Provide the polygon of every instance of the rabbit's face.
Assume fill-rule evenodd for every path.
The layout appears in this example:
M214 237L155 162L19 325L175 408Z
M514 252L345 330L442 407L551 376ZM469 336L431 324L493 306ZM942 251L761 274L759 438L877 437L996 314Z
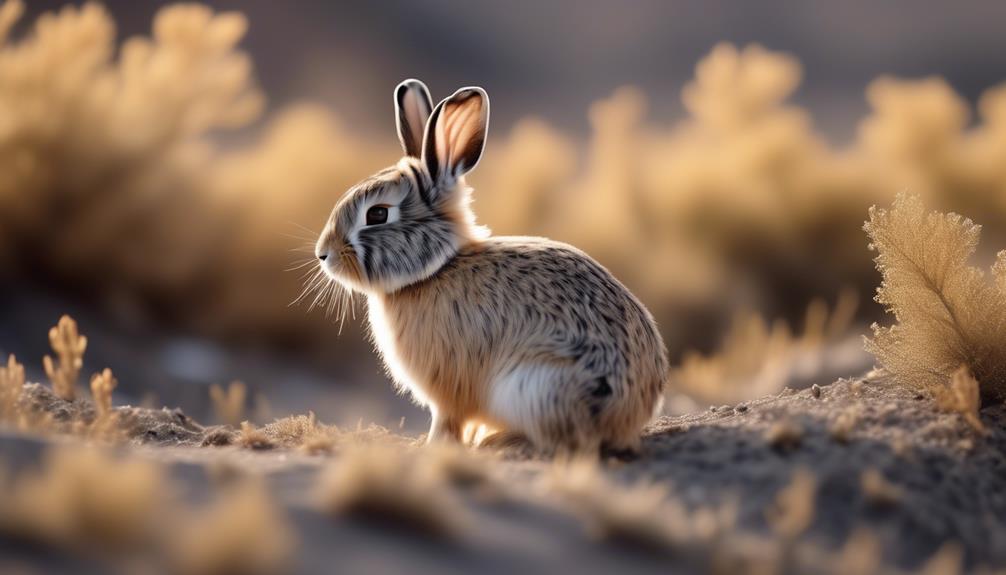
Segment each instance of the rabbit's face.
M382 171L351 188L333 211L318 241L316 252L326 272L346 287L358 291L392 291L430 276L455 254L458 248L476 233L466 202L435 203L426 201L424 174L418 160L404 158L397 166ZM468 197L467 190L458 190L458 197Z
M483 90L475 88L462 89L432 109L426 88L417 80L402 82L396 91L399 134L406 155L395 166L381 171L350 189L334 209L317 243L316 253L325 272L350 290L369 292L390 292L429 277L455 255L461 246L485 236L488 231L476 225L469 206L470 193L462 175L474 167L481 155L488 118L488 100Z

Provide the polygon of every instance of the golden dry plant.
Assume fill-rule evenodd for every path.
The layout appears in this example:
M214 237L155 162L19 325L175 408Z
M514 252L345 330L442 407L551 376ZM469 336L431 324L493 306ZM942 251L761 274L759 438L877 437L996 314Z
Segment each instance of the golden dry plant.
M112 372L109 368L105 368L101 373L94 374L91 379L90 386L94 403L98 419L104 419L108 417L112 414L112 393L118 383Z
M209 391L210 396L215 414L218 420L226 425L239 426L244 419L247 391L245 384L239 381L233 381L225 389L217 384L212 384Z
M346 450L336 462L332 463L319 479L316 490L316 498L320 509L333 515L380 522L392 528L414 531L428 536L449 538L455 536L468 520L464 507L452 490L442 466L425 459L423 454L384 444L375 444L370 446L357 446Z
M0 366L0 419L9 419L17 413L17 403L23 389L25 382L25 375L24 366L18 363L14 354L10 354L6 366Z
M760 314L749 312L739 312L731 324L718 351L711 355L704 355L695 351L686 351L679 365L671 369L669 390L686 394L697 401L710 404L732 404L779 392L788 384L797 379L808 379L818 373L827 354L836 354L835 344L850 336L859 298L854 290L842 290L832 312L823 300L815 299L807 308L802 334L796 335L784 321L778 320L769 325Z
M146 461L118 459L96 449L75 447L52 450L45 455L41 470L20 475L0 491L0 530L9 536L60 547L82 546L116 550L146 545L157 535L158 524L165 508L161 507L166 486L163 474L155 464Z
M936 396L937 407L942 410L953 413L957 413L977 432L984 434L989 432L980 419L979 412L981 406L980 395L980 387L978 383L970 372L967 366L961 366L952 374L949 386L936 389Z
M874 336L866 342L867 348L899 383L934 392L947 387L956 372L963 364L977 380L982 401L1000 402L1006 399L1006 251L999 252L989 280L982 271L968 263L978 246L981 227L970 220L953 213L928 212L917 196L899 195L891 210L872 207L865 228L877 253L875 261L883 279L876 298L897 320L889 327L873 326ZM968 397L967 410L978 407Z
M54 362L50 356L46 355L43 359L44 368L47 375L57 396L68 401L74 399L77 380L79 372L83 365L83 356L87 346L87 338L79 334L76 322L67 315L63 315L56 326L50 329L49 338L51 346L56 355L58 363Z
M208 502L196 504L180 499L183 490L160 465L150 460L77 445L54 448L45 453L40 468L0 478L0 536L46 548L77 553L91 560L97 558L126 563L145 572L162 572L169 566L171 571L203 575L283 573L297 546L297 537L280 509L262 485L248 481L220 487Z
M270 496L266 486L259 481L246 479L221 492L207 508L188 512L184 525L170 541L171 555L179 572L196 575L265 574L286 572L293 560L297 546L296 534Z
M815 514L815 505L817 489L817 480L813 473L806 469L800 468L793 473L790 484L779 491L772 507L766 510L766 518L776 533L787 540L794 539L806 531L812 524Z

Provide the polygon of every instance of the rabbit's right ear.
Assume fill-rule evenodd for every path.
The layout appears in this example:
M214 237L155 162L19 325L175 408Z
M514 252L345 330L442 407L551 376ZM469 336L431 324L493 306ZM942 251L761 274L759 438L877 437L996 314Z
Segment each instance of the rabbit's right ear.
M399 137L405 154L412 157L420 158L422 154L422 146L426 124L433 108L431 97L425 84L418 80L410 79L400 82L395 91L396 123Z

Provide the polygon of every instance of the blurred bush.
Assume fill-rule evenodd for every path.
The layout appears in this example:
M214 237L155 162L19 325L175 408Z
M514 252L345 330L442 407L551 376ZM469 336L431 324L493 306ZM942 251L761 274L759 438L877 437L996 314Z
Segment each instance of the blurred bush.
M102 300L102 304L223 336L331 340L337 331L318 314L308 317L285 306L300 290L297 275L281 272L292 260L289 250L309 241L290 222L318 230L346 187L396 159L398 151L390 128L377 140L347 130L333 113L314 104L299 104L276 112L254 140L223 149L213 135L250 124L264 109L248 57L237 48L246 26L243 16L194 5L170 5L157 13L150 38L128 38L117 51L113 20L102 6L68 7L39 18L22 39L7 37L23 8L19 0L8 0L0 11L0 260L7 279L52 285ZM845 286L868 298L877 282L861 227L867 207L908 188L943 208L1006 214L1006 85L988 91L980 100L978 121L972 127L967 104L942 79L878 79L866 89L871 110L850 146L835 148L815 131L810 114L787 101L802 80L797 60L753 45L741 49L723 44L698 63L694 80L681 91L687 116L670 127L647 122L645 95L625 87L589 109L592 133L585 147L540 119L524 119L505 135L496 130L483 163L472 176L478 216L498 233L546 235L578 245L612 268L656 313L673 354L679 355L686 343L710 349L738 309L756 309L796 324L815 296L833 300ZM862 306L864 316L876 314L875 306Z

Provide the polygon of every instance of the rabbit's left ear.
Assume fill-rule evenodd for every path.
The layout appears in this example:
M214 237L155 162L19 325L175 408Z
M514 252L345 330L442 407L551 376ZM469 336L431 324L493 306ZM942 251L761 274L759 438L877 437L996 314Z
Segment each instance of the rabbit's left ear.
M413 79L402 81L395 90L396 123L399 137L405 154L419 159L422 154L422 146L425 128L433 106L429 91L423 82Z
M422 158L433 181L439 183L446 182L459 177L474 168L480 159L484 148L489 116L489 100L485 91L478 87L461 88L451 96L438 104L430 117L424 138Z

